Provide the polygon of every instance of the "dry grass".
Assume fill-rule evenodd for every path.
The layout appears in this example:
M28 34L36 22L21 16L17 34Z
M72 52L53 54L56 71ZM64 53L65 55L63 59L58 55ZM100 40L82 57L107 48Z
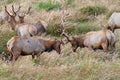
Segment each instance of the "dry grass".
M9 63L0 59L0 80L120 80L120 34L120 30L116 30L115 34L117 39L116 48L116 49L113 53L111 49L108 53L103 52L103 50L97 50L94 52L90 52L87 48L77 49L77 52L72 52L71 45L69 44L62 46L62 54L59 55L59 54L54 51L53 51L49 53L46 52L41 55L39 59L35 60L31 60L31 56L24 56L26 57L21 56L15 63L16 64L12 65ZM82 24L86 24L85 28L91 27L86 23L89 23L96 26L97 27L106 24L107 20L106 16L109 14L107 13L96 16L94 20L86 22L79 22L79 18L80 19L82 15L81 14L76 16L76 13L80 13L79 9L84 6L91 6L95 5L104 6L110 11L119 11L119 5L120 1L118 0L75 0L71 2L67 6L65 1L70 1L68 0L54 0L61 4L62 8L61 10L54 10L50 11L40 10L41 11L36 10L36 4L43 0L14 0L15 5L20 3L22 6L22 12L26 11L27 6L32 6L32 9L30 15L26 15L25 20L28 22L35 22L39 20L43 20L50 24L53 22L55 22L59 21L61 12L63 9L64 11L63 7L66 7L71 16L67 21L67 24L69 21L70 25L68 25L73 27L79 26L79 28ZM7 31L11 32L10 27L6 24L0 26L0 36L2 36L2 38L6 38L5 37L1 35ZM0 9L4 8L4 5L10 6L14 3L7 3L8 0L2 0L0 4ZM52 38L54 37L49 34L46 38ZM6 45L4 44L0 44L0 46Z

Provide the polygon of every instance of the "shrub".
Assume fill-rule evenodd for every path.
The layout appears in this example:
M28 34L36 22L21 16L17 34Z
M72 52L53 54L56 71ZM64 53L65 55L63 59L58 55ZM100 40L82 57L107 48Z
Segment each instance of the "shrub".
M69 34L79 34L86 33L90 31L94 31L99 30L102 28L100 27L95 25L90 23L91 22L83 22L85 23L80 23L72 24L74 23L69 23L70 27L70 28L65 31Z
M103 6L87 6L80 9L80 10L83 14L96 16L102 14L106 13L107 11L107 9Z
M7 4L13 3L14 0L7 0Z
M53 36L59 36L60 34L58 31L58 30L60 23L57 21L52 22L54 21L51 22L47 25L49 26L47 30L47 34L49 34Z
M50 0L49 0L45 2L40 2L37 4L37 8L38 10L43 9L47 10L48 11L55 9L59 9L60 8L60 4L54 1Z
M75 13L71 18L70 16L69 21L76 22L88 22L90 20L88 16L81 14L77 12L78 13Z
M72 0L65 0L66 4L69 5L74 1Z

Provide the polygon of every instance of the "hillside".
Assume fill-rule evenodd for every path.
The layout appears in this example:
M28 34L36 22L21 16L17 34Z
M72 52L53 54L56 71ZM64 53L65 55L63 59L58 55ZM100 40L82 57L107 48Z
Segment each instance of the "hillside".
M115 51L110 50L110 51L106 53L102 50L97 50L93 52L91 51L87 48L79 48L78 47L77 52L73 52L70 43L61 46L62 48L61 54L59 54L55 51L48 52L44 52L40 57L39 59L32 60L32 56L22 56L16 61L14 65L8 62L7 57L8 59L8 52L6 46L6 42L13 36L17 34L13 31L12 32L10 25L7 23L0 25L0 80L120 80L120 29L116 30L115 33L116 38L117 42L116 43L116 47ZM59 39L66 39L57 31L61 22L61 15L62 11L66 11L66 14L70 14L70 16L66 18L65 23L66 32L71 36L72 35L77 35L86 33L90 31L94 31L104 29L104 25L107 25L107 22L110 16L113 12L119 12L120 10L120 1L118 0L1 0L0 5L0 11L4 10L4 6L7 5L9 11L11 12L11 7L14 3L15 8L17 9L19 4L22 6L20 12L20 14L25 13L29 6L33 7L32 8L30 12L26 17L25 15L25 22L35 22L41 20L45 21L48 25L46 33L42 35L42 37L47 39L56 37Z

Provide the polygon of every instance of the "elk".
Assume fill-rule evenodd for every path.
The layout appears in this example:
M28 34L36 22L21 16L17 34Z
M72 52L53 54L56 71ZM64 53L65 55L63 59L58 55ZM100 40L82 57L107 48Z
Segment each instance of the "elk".
M4 24L5 22L6 21L10 18L8 14L4 11L4 10L0 12L0 24Z
M35 28L36 26L37 32L37 34L41 34L40 35L47 30L47 26L48 26L46 22L41 20L36 22L37 23L29 23L24 21L25 15L26 17L27 13L28 15L31 9L31 7L29 7L27 12L22 15L17 14L17 15L19 18L18 22L21 23L33 25ZM12 10L15 15L16 13L14 10L14 6L12 4Z
M24 23L21 19L20 21L16 21L16 19L15 19L18 11L20 10L20 6L17 11L14 11L14 7L12 4L12 8L13 14L12 16L7 10L7 8L5 5L5 10L8 15L10 16L10 20L8 20L8 22L11 26L14 31L16 31L19 36L27 37L25 36L29 37L37 35L40 31L40 34L42 31L41 26L42 27L44 26L39 22L38 22L34 24L30 24ZM29 7L27 13L29 13L30 9ZM43 33L45 30L46 29L43 29ZM40 30L40 29L41 29L41 30Z
M60 29L62 33L62 35L66 37L69 43L70 42L71 43L73 52L76 52L76 49L79 47L84 48L82 47L87 47L91 50L100 49L102 48L106 53L108 50L109 45L112 49L113 48L115 47L115 36L113 32L107 29L103 30L95 31L91 31L85 34L80 35L76 36L69 37L65 31L64 23L65 19L64 21L65 18L62 18L65 16L62 16L61 21L62 27L60 27Z
M56 39L51 40L47 40L40 38L37 36L32 37L24 38L20 36L14 36L9 40L8 40L7 44L7 48L10 53L10 61L14 61L13 62L17 60L20 55L24 56L27 55L32 55L32 59L34 59L36 55L36 57L38 57L44 52L49 52L53 50L55 50L60 54L61 49L60 46L62 43L62 42Z
M115 12L113 13L112 14L109 19L108 22L107 27L106 28L111 30L113 33L115 29L119 29L120 27L120 13L116 12Z

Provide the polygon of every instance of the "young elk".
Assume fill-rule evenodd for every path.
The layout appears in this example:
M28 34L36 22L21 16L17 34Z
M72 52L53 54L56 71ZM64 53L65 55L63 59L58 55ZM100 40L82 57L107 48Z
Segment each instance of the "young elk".
M74 36L70 38L65 32L64 25L64 23L65 19L64 21L65 18L60 19L62 20L62 28L61 26L62 35L66 37L69 43L70 42L71 43L73 51L75 52L78 47L87 47L91 50L102 48L106 53L108 50L109 44L111 48L114 48L115 46L115 36L113 32L107 29L98 31L91 31L85 34L80 35L78 36Z
M60 54L61 49L60 46L62 43L61 41L55 39L51 40L45 40L38 37L37 36L25 38L19 36L15 36L11 38L7 43L7 48L10 53L10 60L14 61L13 62L17 60L20 55L24 55L22 56L28 55L32 55L32 58L36 57L35 56L39 57L40 55L41 54L46 51L47 52L51 52L49 51L55 50Z
M42 31L38 29L40 28L37 28L42 26L43 27L40 23L32 24L27 24L20 21L18 23L15 18L16 18L17 13L20 9L20 6L19 9L16 11L14 11L14 7L12 5L12 10L14 14L12 15L7 11L7 7L5 5L5 10L6 12L10 17L9 21L8 19L8 24L9 22L13 30L17 32L17 34L24 37L28 37L36 35L40 32L41 34ZM27 12L29 13L30 9L30 7ZM45 30L44 29L44 31L45 31Z

